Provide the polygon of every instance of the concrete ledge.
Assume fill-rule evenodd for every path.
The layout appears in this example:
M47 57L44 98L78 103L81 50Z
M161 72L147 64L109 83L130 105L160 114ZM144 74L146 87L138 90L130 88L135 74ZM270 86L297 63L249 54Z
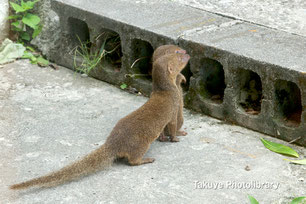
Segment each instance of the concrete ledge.
M140 4L117 0L110 1L101 0L88 3L84 2L62 1L54 0L52 4L53 9L59 14L62 33L59 50L51 58L58 63L72 69L74 57L71 52L79 43L76 39L76 34L84 41L88 40L94 43L95 37L105 31L110 31L120 36L122 56L120 70L116 70L109 62L107 66L100 66L91 76L118 85L125 83L148 95L151 90L151 82L150 77L127 77L128 75L143 74L148 74L151 66L148 59L132 68L132 64L141 57L150 58L154 49L163 44L175 43L186 49L191 56L190 65L183 71L189 83L185 88L187 91L185 101L187 107L214 117L231 121L240 125L289 141L295 140L300 145L306 146L306 60L305 56L306 38L224 17L169 2L157 4Z

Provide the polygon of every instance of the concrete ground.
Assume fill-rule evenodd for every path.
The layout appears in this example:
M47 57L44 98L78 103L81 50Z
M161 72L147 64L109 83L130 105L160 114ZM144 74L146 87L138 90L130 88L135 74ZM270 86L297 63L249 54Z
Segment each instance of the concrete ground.
M287 203L295 197L305 196L306 188L306 166L295 165L283 160L284 156L269 151L261 144L260 137L291 146L300 154L300 158L305 158L306 152L305 148L296 146L256 132L215 119L188 111L184 110L185 122L184 126L189 135L182 137L179 143L162 143L157 141L153 143L146 156L156 158L155 163L132 167L128 165L123 161L117 162L108 169L89 176L77 181L56 187L45 189L35 189L24 191L12 191L7 189L9 185L39 176L62 167L95 149L102 144L118 120L139 107L149 99L128 93L106 83L90 78L85 78L67 69L60 67L59 71L51 68L41 68L30 64L25 60L20 61L0 67L0 155L0 183L0 203L147 203L249 203L247 195L252 195L261 203Z
M252 1L248 0L171 0L189 6L205 10L210 12L217 13L227 16L232 17L246 21L267 26L273 28L304 36L306 36L306 1L302 0L275 0L271 1L255 0Z
M306 36L306 1L302 0L274 0L272 1L256 0L189 0L167 0L170 1L180 3L184 5L196 8L229 17L262 25L302 36ZM165 0L133 0L139 3L151 4L158 3ZM182 13L177 15L183 15ZM124 0L129 1L131 0Z

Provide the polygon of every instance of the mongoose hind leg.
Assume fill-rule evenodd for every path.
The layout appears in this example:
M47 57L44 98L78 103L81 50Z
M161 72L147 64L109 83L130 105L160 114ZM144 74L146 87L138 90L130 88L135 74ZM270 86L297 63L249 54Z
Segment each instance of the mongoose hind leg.
M135 166L149 163L152 163L156 160L153 158L132 158L134 159L129 159L128 161L131 166Z
M143 158L143 157L149 148L150 144L140 147L138 147L137 151L130 152L127 159L128 159L128 163L132 166L143 165L141 164L151 163L155 161L155 159L153 158Z

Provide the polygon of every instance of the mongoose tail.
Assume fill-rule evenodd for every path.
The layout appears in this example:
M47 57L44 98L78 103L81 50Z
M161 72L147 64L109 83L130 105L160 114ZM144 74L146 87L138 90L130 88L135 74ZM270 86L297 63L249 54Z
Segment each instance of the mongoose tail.
M111 149L105 144L99 148L84 157L80 160L73 163L57 171L51 173L47 175L40 177L24 182L10 186L10 189L17 190L24 189L35 186L45 187L49 187L58 185L68 181L74 180L80 177L97 171L107 167L111 165L115 158L115 154L112 153Z

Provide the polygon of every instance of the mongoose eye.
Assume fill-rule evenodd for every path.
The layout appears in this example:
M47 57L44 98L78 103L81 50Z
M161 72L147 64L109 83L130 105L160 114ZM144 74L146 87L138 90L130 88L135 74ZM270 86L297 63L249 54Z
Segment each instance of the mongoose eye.
M186 51L182 49L179 49L174 52L177 53L186 54Z

